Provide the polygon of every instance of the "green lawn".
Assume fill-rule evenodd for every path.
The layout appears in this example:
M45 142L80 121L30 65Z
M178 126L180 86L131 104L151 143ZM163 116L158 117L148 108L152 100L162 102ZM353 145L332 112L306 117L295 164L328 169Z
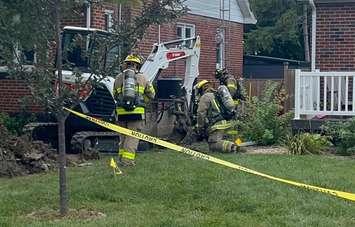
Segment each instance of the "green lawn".
M310 191L259 177L171 151L165 152L150 152L138 155L138 166L124 170L125 174L114 178L107 164L109 157L96 162L93 166L85 167L68 168L70 197L70 207L78 209L83 208L100 211L106 214L105 218L94 221L66 220L56 221L37 221L24 217L35 210L58 209L57 172L10 179L0 179L0 226L355 226L355 202L348 201L317 192ZM324 156L255 155L218 154L218 157L267 174L324 187L351 192L355 192L355 176L354 172L355 160Z

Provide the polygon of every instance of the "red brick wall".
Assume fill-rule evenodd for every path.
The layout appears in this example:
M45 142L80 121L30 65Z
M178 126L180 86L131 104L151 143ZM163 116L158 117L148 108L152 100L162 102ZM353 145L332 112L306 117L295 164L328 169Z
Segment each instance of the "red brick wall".
M113 18L115 21L117 17L118 9L117 4L111 3L101 3L103 4L98 4L91 7L91 28L105 29L106 24L105 23L105 10L108 10L113 11ZM64 19L62 19L62 25L65 26L69 26L86 27L87 7L83 6L84 7L76 8L73 13L67 15L66 14Z
M91 11L91 27L105 30L105 25L106 27L105 20L105 10L109 10L114 12L113 15L113 19L116 20L118 11L117 4L109 3L103 3L92 8Z
M22 81L3 78L0 78L0 112L16 113L21 111L23 107L21 103L21 101L24 97L29 96L30 96L30 92ZM27 106L29 111L33 112L37 112L41 109L35 105L31 104Z
M170 41L176 39L176 23L186 23L195 25L195 33L201 37L201 44L200 63L199 67L200 73L200 79L214 80L214 74L216 67L216 44L215 37L217 29L220 25L220 21L216 19L189 14L171 24L161 26L161 42ZM231 73L238 77L242 75L243 53L243 47L242 43L243 39L243 25L236 23L230 23L230 29L227 28L225 38L228 42L226 49L226 55L229 59L227 67ZM152 44L158 41L158 26L152 26L148 31L144 39L138 44L138 50L146 57L151 50ZM184 75L184 62L179 62L177 63L171 63L168 70L163 75ZM231 34L228 34L229 30Z
M355 71L355 4L344 4L323 4L317 6L317 50L316 48L317 55L316 60L317 64L317 68L321 69L321 71Z
M73 9L75 10L74 11L74 12L64 16L66 17L62 19L61 22L63 26L70 26L85 27L86 25L86 7L84 6Z

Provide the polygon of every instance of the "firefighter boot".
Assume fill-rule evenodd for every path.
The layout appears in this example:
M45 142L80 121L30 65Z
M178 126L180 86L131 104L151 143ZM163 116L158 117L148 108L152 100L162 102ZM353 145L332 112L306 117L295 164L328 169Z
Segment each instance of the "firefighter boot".
M118 162L119 166L124 167L126 167L135 166L136 164L134 160L124 158L120 157L119 156Z
M233 144L231 148L231 152L234 153L240 153L241 151L240 147L236 144Z

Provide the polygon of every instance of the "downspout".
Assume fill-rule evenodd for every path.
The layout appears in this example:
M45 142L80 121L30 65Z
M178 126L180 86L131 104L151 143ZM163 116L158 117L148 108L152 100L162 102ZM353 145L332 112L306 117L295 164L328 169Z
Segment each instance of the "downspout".
M311 34L312 38L311 51L311 71L315 71L316 67L316 15L316 7L314 1L315 0L309 0L312 10L312 29Z
M86 15L86 27L89 29L91 26L91 6L90 2L87 2Z

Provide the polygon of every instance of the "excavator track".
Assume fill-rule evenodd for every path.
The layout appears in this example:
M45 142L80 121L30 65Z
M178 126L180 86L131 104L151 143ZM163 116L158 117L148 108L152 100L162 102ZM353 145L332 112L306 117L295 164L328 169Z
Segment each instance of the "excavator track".
M117 152L119 145L119 134L112 132L85 131L84 131L75 132L70 139L70 135L65 135L69 137L67 142L71 144L70 148L70 152L77 153L85 152L94 149L100 152ZM33 140L40 140L48 144L52 144L52 147L57 148L58 144L58 124L54 122L34 122L28 124L24 126L23 132L29 136Z
M33 140L40 140L44 142L45 143L49 144L54 148L56 148L58 144L57 140L58 136L58 124L54 122L33 122L25 125L23 129L23 132L27 135Z
M29 123L25 125L23 130L25 134L26 133L33 132L34 130L39 128L42 127L57 127L58 124L54 122L31 122L33 123Z
M74 134L71 139L72 150L76 151L77 152L85 152L91 149L94 149L100 152L117 152L120 144L119 134L114 132L108 132L86 131L81 131Z

